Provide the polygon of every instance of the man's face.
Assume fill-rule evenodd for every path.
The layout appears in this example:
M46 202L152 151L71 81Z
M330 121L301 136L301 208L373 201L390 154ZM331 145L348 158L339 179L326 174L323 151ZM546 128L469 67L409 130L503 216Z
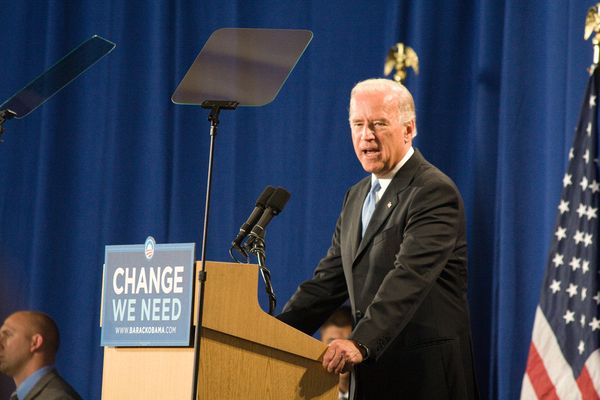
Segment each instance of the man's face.
M32 354L32 336L25 319L21 314L13 314L6 319L0 329L0 372L12 377L18 374L26 365Z
M355 152L364 170L379 177L384 176L391 171L404 156L412 144L412 135L414 131L414 121L404 123L400 122L397 98L383 92L358 92L352 97L350 109L350 123L352 134L352 139Z

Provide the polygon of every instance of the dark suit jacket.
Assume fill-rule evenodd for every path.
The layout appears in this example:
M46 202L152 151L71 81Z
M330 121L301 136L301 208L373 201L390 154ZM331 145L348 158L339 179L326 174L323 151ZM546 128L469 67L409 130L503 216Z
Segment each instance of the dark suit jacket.
M277 318L309 334L315 331L333 311L349 298L356 322L351 338L367 346L370 352L369 359L356 367L353 378L355 399L473 399L478 397L473 368L467 297L467 251L464 213L462 199L454 183L444 174L425 160L420 152L416 152L397 173L377 205L364 237L360 238L362 205L370 187L370 177L363 179L347 192L328 253L320 262L312 279L302 284Z
M60 376L56 370L52 370L41 378L28 394L24 400L81 400L81 398L73 388Z

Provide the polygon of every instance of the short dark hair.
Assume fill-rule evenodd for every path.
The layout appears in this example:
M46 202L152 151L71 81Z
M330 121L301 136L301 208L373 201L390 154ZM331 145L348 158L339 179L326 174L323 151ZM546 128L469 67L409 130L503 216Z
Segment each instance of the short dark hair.
M342 306L333 312L327 320L323 324L320 329L321 330L329 326L333 325L337 327L344 327L348 326L352 327L353 323L352 315L351 310L349 306Z
M56 323L48 314L38 311L21 311L28 319L31 325L32 333L37 334L41 334L44 339L44 344L50 352L52 354L56 354L60 345L60 336L58 327Z

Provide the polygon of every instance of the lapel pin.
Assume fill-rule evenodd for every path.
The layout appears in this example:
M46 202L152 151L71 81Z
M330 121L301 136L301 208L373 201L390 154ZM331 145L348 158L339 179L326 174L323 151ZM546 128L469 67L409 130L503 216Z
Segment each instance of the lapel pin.
M387 203L387 208L391 208L392 207L392 203L390 202Z

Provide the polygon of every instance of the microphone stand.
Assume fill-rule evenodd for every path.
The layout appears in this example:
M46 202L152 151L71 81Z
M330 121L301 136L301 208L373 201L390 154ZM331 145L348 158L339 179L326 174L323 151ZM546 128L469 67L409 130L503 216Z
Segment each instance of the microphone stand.
M273 316L276 305L276 297L272 286L270 270L266 267L266 259L265 242L264 237L253 233L250 238L252 247L249 251L257 257L259 269L265 284L265 289L269 299L269 314Z
M198 383L200 359L200 351L202 327L203 310L206 275L206 245L208 228L211 190L212 188L212 174L213 164L214 146L219 120L219 114L222 109L232 110L236 109L239 103L235 101L211 101L207 100L202 103L200 107L211 110L208 119L210 122L210 140L208 170L203 231L203 237L201 249L201 267L198 273L199 286L200 284L194 344L194 366L193 375L192 400L198 400Z

